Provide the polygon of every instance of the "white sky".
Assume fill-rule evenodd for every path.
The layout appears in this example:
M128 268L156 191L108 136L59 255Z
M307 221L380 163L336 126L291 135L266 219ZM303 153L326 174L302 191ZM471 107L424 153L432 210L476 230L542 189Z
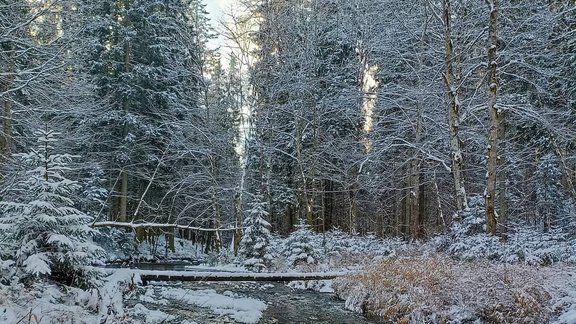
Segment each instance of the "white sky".
M209 16L211 23L215 30L220 30L220 27L218 25L221 20L223 16L224 12L228 12L232 5L236 0L203 0L206 5L206 9L209 13ZM223 41L220 36L219 39L213 40L208 43L209 47L216 47L223 44Z
M222 13L226 11L230 8L231 4L235 2L235 0L204 0L204 2L207 6L206 8L210 15L211 20L215 23L219 20L218 19L222 17Z

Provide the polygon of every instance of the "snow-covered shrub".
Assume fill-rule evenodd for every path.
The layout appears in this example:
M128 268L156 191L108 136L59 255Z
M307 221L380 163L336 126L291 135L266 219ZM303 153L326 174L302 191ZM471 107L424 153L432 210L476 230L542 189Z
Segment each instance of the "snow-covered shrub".
M244 230L240 245L239 253L243 260L243 265L249 270L259 272L269 267L272 259L269 246L271 237L270 230L271 225L264 218L269 214L266 210L266 206L261 196L256 195L246 216L243 223Z
M14 262L11 260L2 260L2 258L0 255L0 285L3 284L8 284L9 282L9 278L12 277L14 271L13 270L13 266Z
M500 258L502 250L502 246L497 237L485 233L486 229L484 202L482 196L472 196L469 200L469 205L467 209L463 211L461 220L454 222L449 233L435 238L431 242L439 251L443 251L456 258L467 260L482 258L496 259Z
M341 254L345 253L350 254L367 254L372 256L379 255L389 255L395 253L395 249L404 243L399 238L393 239L382 240L371 234L364 236L354 235L337 230L330 230L323 238L323 234L318 234L324 241L324 248L327 254Z
M568 261L576 252L571 245L571 241L567 239L567 234L558 229L546 233L529 227L518 227L509 237L508 241L504 244L505 250L502 261L511 263L516 262L522 262L535 265L547 265L561 261Z
M92 279L97 273L87 267L102 250L93 243L91 238L95 231L87 225L92 219L74 207L74 194L79 187L77 183L64 177L64 173L70 169L66 166L74 156L63 154L52 154L55 132L40 130L35 133L38 137L38 147L29 153L15 155L21 164L27 167L24 178L13 187L9 193L10 200L0 202L1 211L0 228L9 246L10 254L23 279L30 279L34 277L48 277L66 284L80 286L90 285Z
M296 226L297 230L287 237L282 237L273 235L270 245L273 254L278 256L273 265L281 271L299 264L306 265L306 270L321 271L329 269L355 268L390 257L407 248L408 244L399 238L387 239L381 239L371 234L367 235L353 235L336 229L323 233L317 233L311 230L304 224ZM308 263L308 256L312 256L311 263Z
M485 234L485 223L483 201L481 196L471 197L469 204L469 208L464 211L462 219L454 223L450 232L432 239L430 243L436 250L445 252L451 256L462 260L487 259L497 260L508 263L522 262L527 264L542 265L549 264L560 261L566 261L571 262L575 261L574 239L570 237L569 232L556 227L550 228L548 232L544 232L540 229L519 225L511 229L506 242L501 242L498 237Z
M295 225L296 230L289 235L284 244L284 247L282 253L288 260L291 266L296 266L302 264L312 265L318 263L319 255L317 248L313 243L313 239L316 234L310 229L310 225L306 224L303 220L297 225Z

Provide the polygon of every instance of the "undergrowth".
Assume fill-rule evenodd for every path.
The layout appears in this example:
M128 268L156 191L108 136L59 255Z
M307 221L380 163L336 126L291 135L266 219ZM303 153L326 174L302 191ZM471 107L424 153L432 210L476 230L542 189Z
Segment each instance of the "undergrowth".
M348 308L390 323L458 323L479 321L483 323L547 323L552 315L548 306L551 296L541 284L542 279L538 272L538 268L481 261L469 262L458 261L443 255L389 258L361 273L355 274L336 281L334 287L339 296L345 300Z

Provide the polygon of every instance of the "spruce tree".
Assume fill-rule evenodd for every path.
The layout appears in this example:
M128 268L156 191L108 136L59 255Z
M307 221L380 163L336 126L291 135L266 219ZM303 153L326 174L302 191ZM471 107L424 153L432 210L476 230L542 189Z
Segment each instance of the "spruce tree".
M271 225L264 218L269 214L266 210L266 206L261 195L256 195L249 211L243 222L244 230L244 234L240 243L240 255L244 258L243 265L250 270L260 272L269 267L272 259L269 245L271 237L270 230Z
M295 226L296 230L290 234L287 240L282 254L287 257L292 266L295 266L303 264L316 264L318 260L318 255L312 243L312 239L314 235L310 227L310 225L306 224L304 220L301 220L299 224Z
M74 156L67 154L56 154L52 152L57 133L49 130L39 130L35 132L39 145L28 153L15 154L15 158L27 168L23 177L9 193L12 199L0 203L0 207L3 215L0 219L0 229L8 244L10 256L14 261L21 279L49 278L65 284L79 286L89 286L96 272L86 268L102 250L92 242L91 237L96 232L87 225L92 220L85 213L75 208L74 195L79 186L76 182L66 178L64 174L71 169L67 166Z
M163 202L171 201L170 188L180 180L177 176L182 167L190 163L191 158L184 153L191 147L202 147L202 143L196 141L204 139L203 124L204 117L199 106L199 94L202 81L200 51L196 22L191 6L191 1L105 0L92 5L91 12L93 19L87 29L87 37L94 39L89 68L99 96L109 101L109 112L89 121L95 135L93 154L108 162L106 168L112 170L110 182L116 185L111 190L111 220L128 221L131 215L136 216L150 214L158 215Z

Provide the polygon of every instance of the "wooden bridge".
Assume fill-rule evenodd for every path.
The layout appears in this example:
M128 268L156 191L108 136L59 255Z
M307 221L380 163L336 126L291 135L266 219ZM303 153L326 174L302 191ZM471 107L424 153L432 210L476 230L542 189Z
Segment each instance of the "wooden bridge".
M147 285L151 281L240 281L257 281L284 282L304 280L327 280L332 279L346 275L352 274L352 272L316 272L304 273L300 272L296 273L272 273L226 272L203 272L181 271L162 271L140 270L129 270L139 277L143 285Z

